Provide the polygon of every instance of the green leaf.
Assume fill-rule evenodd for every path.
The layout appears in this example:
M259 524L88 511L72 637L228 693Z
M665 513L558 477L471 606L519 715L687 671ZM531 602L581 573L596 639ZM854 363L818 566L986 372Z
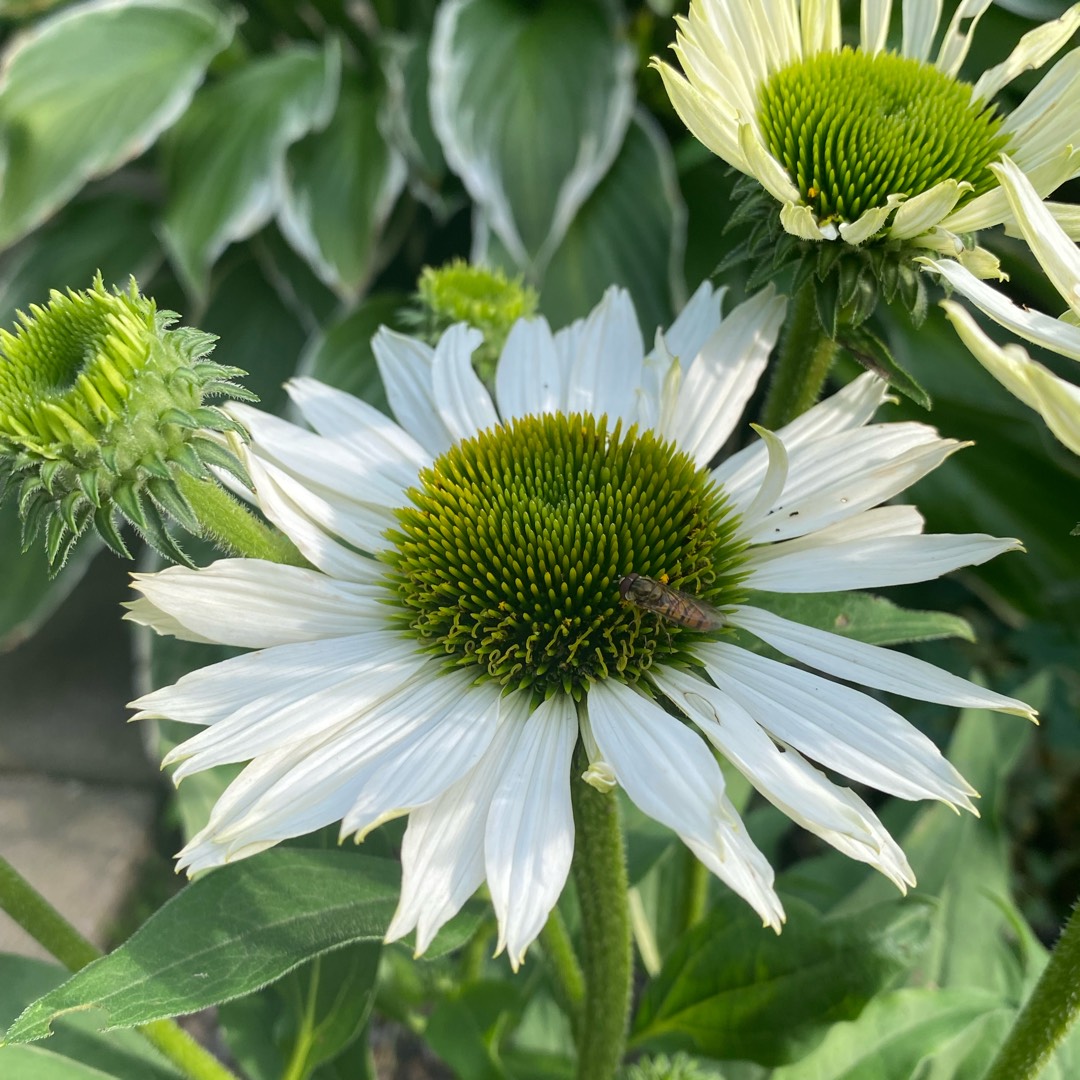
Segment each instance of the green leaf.
M22 553L21 528L14 498L9 498L0 508L0 567L4 567L4 584L0 592L0 653L10 651L33 635L64 600L82 577L101 544L95 537L87 537L75 549L65 565L55 577L50 577L48 561L43 544L34 545L27 553Z
M917 1067L996 1006L994 995L974 990L899 990L870 1003L860 1017L853 1022L838 1024L830 1030L821 1045L797 1063L774 1071L770 1080L909 1080L922 1074Z
M630 119L634 98L634 55L600 5L586 0L544 0L526 5L510 0L451 0L438 10L430 54L430 98L433 125L447 160L518 267L543 266L561 240L581 206L614 161Z
M547 267L541 282L541 308L556 327L588 313L612 283L624 285L631 293L647 347L651 348L655 328L669 324L674 308L685 296L681 265L685 233L685 212L678 189L671 152L659 126L643 111L637 114L612 168L579 211Z
M341 51L333 40L323 50L297 45L258 59L197 95L188 111L163 143L165 176L170 198L165 212L163 235L177 270L186 287L199 298L206 293L208 271L229 244L253 235L282 208L285 156L289 147L313 130L320 130L329 122L337 97Z
M790 594L754 592L751 601L753 605L798 622L845 637L876 645L889 645L954 637L969 641L975 641L974 631L965 619L946 612L906 610L884 598L865 593L851 592L808 594Z
M6 1041L18 1044L46 1037L54 1020L89 1009L103 1009L107 1015L103 1030L128 1027L209 1007L258 989L314 957L348 944L381 941L397 903L400 872L395 862L351 853L277 849L206 874L165 904L117 950L86 967L29 1007L7 1032Z
M454 1070L456 1075L476 1080L508 1080L509 1075L498 1058L497 1036L508 1012L520 1012L522 1005L516 985L500 981L487 981L469 984L441 999L434 1008L424 1029L424 1038L433 1051Z
M368 298L352 312L326 327L312 342L300 361L298 374L308 375L362 399L389 414L389 406L371 347L371 339L382 324L401 330L398 315L407 299L403 293L381 293Z
M1015 1004L1025 989L1021 957L1011 943L1016 935L1009 904L1010 886L1009 843L1005 821L1006 780L1032 738L1034 727L1017 718L979 710L964 710L946 756L980 793L980 818L937 804L921 808L900 841L919 882L919 894L938 897L930 946L924 962L923 978L932 985L976 988L998 992L1003 1002ZM855 911L892 893L890 884L870 876L838 906L837 911ZM1016 694L1038 706L1045 680L1019 688Z
M735 898L730 898L682 938L643 997L635 1023L632 1045L653 1050L688 1049L717 1059L748 1059L773 1066L798 1058L821 1039L830 1024L857 1016L869 1000L911 968L925 944L930 924L929 912L923 905L889 903L852 916L826 919L800 900L785 901L788 919L782 936L763 930L758 917Z
M865 325L854 326L847 324L839 327L834 336L837 342L855 358L860 365L884 379L894 388L923 409L928 410L932 407L931 397L913 375L898 363L887 345Z
M89 1014L71 1015L58 1023L47 1047L7 1046L0 1048L0 1076L14 1080L40 1080L111 1077L115 1080L175 1080L181 1074L143 1038L132 1032L114 1032L104 1035L96 1030L95 1018ZM14 955L0 955L0 1030L5 1029L27 1005L63 982L70 974L54 964Z
M325 130L307 136L292 146L287 154L284 198L278 216L282 232L298 252L303 255L321 279L343 299L355 302L387 256L380 248L381 233L406 181L405 162L383 137L376 122L381 105L380 95L367 88L353 71L344 72L337 107Z
M132 274L143 286L164 257L153 229L155 206L130 194L107 193L78 198L59 211L48 223L0 256L0 326L11 327L17 310L46 300L51 289L86 289L99 269L107 284L125 285Z
M0 247L5 247L42 222L93 177L105 175L141 153L185 111L211 59L230 41L235 22L207 0L98 1L63 11L17 39L5 57L0 96L0 131L7 163L0 200Z

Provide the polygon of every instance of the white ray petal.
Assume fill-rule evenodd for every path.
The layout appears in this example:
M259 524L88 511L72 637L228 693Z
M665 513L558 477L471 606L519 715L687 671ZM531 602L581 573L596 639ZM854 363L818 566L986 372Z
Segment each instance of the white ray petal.
M587 697L588 723L598 748L629 797L643 812L675 831L710 869L755 908L766 924L778 930L783 920L783 909L773 889L773 870L745 833L745 829L724 793L724 780L713 755L699 736L648 699L613 679L593 684Z
M969 797L975 792L924 734L884 704L856 690L726 643L702 642L694 648L715 684L747 710L757 722L780 741L790 744L812 759L855 780L905 799L934 799L975 811Z
M821 52L834 52L840 50L841 40L840 13L838 0L803 0L801 7L801 19L804 56L811 57Z
M796 550L787 546L820 539L819 533L754 551L747 561L750 572L744 583L748 588L795 593L823 592L882 587L931 580L964 566L981 564L1005 552L1022 549L1020 541L981 534L938 534L851 540L828 544L809 544Z
M312 509L319 510L317 516L338 528L342 528L340 515L336 520L324 502L314 503L311 492L288 478L281 471L267 467L253 454L245 454L245 464L257 488L260 508L269 520L280 528L312 565L332 577L353 582L375 584L384 580L385 568L378 562L354 550L352 545L340 542L313 518ZM373 514L375 524L365 520L363 529L349 529L355 539L362 538L379 550L386 546L381 532L389 523L389 518ZM302 508L284 488L283 484L300 496L304 503Z
M535 319L520 319L515 322L508 335L496 369L496 394L500 415L506 419L557 412L563 397L562 375L551 329L546 319L540 317Z
M728 290L725 285L715 289L707 279L698 287L663 335L667 347L683 367L688 367L721 323L721 311L723 300Z
M980 280L953 260L926 260L925 265L941 275L958 292L1001 325L1029 341L1076 360L1080 360L1080 328L1038 312L1017 305L1002 293ZM958 305L947 301L941 304L952 318L965 310Z
M388 447L373 435L365 449L355 451L268 413L239 403L229 406L229 412L247 428L252 438L252 452L264 461L274 464L310 484L316 484L325 491L362 494L365 502L390 507L402 505L404 488L415 481L416 471L401 452Z
M975 30L982 16L994 0L961 0L953 15L940 47L934 67L951 77L957 76L963 63L967 56Z
M1072 311L1080 315L1080 251L1059 226L1023 172L1007 157L1003 157L1002 163L990 166L1005 191L1011 210L1042 269Z
M652 674L659 689L689 716L716 748L744 774L759 791L791 819L851 857L875 866L903 891L916 882L904 854L866 803L849 789L837 787L793 749L778 747L746 710L716 687L688 673L662 668Z
M625 288L611 287L606 292L601 302L592 312L581 329L576 358L568 380L567 395L568 411L607 415L612 425L616 420L631 421L635 410L635 391L639 385L644 352L643 341L631 298Z
M974 232L997 225L1010 219L1011 213L1005 192L999 185L964 203L940 222L946 240L953 234ZM1062 149L1059 142L1053 142L1053 154L1046 160L1029 166L1024 151L1031 147L1016 136L1014 140L1018 144L1015 156L1035 189L1042 196L1048 195L1074 176L1080 168L1080 150L1069 145ZM953 250L943 252L963 259L968 249L954 246ZM919 238L921 245L928 246L923 238Z
M506 772L524 728L531 707L529 692L517 691L500 702L500 721L489 747L475 766L437 798L411 812L402 844L402 884L399 904L386 933L386 941L395 941L416 928L416 955L424 953L443 925L456 914L485 878L484 836L492 798Z
M792 456L786 485L779 499L754 525L747 521L743 527L753 543L777 542L811 533L852 517L895 496L935 468L963 445L953 440L939 439L934 429L914 422L877 425L844 433L819 443L820 451L811 447Z
M517 970L529 945L541 931L565 884L574 851L574 825L570 791L570 762L579 731L574 699L560 694L541 703L524 723L524 730L513 751L506 758L502 779L492 800L485 833L486 875L499 926L497 953L506 947L512 969Z
M888 389L887 383L870 372L858 377L842 389L811 408L776 433L790 452L823 436L865 425L884 400ZM745 490L758 491L768 466L768 455L763 443L755 442L722 462L712 473L714 479L723 484L730 497L743 499Z
M432 381L436 405L447 429L455 441L471 437L478 432L498 425L498 417L488 392L472 367L472 354L483 342L483 333L463 323L457 323L443 333L436 347L432 364Z
M407 476L430 464L432 458L408 432L375 407L352 395L307 376L291 378L286 384L287 392L304 418L320 435L332 439L360 455L378 454L388 460L400 461L405 471L401 475L393 474L404 487L411 483Z
M897 194L891 194L886 197L885 206L873 207L865 211L853 222L844 222L839 225L839 233L844 242L852 246L858 246L870 239L883 229L896 207L902 203L907 196Z
M892 0L862 0L860 21L860 51L873 55L883 50L886 44L892 9Z
M254 763L279 764L231 802L219 799L208 826L217 842L232 846L302 835L329 822L341 820L341 836L355 834L358 840L379 824L435 798L473 766L491 741L498 715L498 688L489 684L471 688L471 674L441 670L436 660L355 721L299 748L294 746L260 756ZM280 753L290 754L288 761L279 765Z
M889 237L893 239L906 239L916 237L936 226L945 216L951 212L963 194L974 189L970 182L947 179L903 203L897 210L889 230Z
M1038 412L1054 435L1074 453L1080 454L1080 387L1055 375L1048 369L1035 361L1021 348L1015 345L1001 346L984 334L968 313L956 305L947 305L947 314L964 343L980 363L1004 386L1021 401Z
M665 427L661 433L672 439L702 467L706 466L730 435L764 371L783 322L787 298L777 295L771 285L734 309L721 323L685 370L669 427Z
M784 201L779 215L782 226L789 233L802 239L812 241L835 241L839 236L839 231L830 223L822 226L810 207L789 199Z
M1080 25L1080 5L1075 5L1056 20L1042 24L1022 36L1010 55L1001 63L985 71L976 83L972 95L973 103L984 99L989 101L1021 73L1041 67L1069 40Z
M280 515L282 527L296 528L298 533L295 543L303 540L325 559L333 559L339 566L344 560L342 553L333 553L297 520L286 515L288 506L295 507L301 517L316 525L329 537L336 537L365 552L375 553L387 547L385 533L395 522L394 509L407 501L403 492L396 500L368 501L365 497L365 488L359 484L338 488L327 487L310 478L298 478L264 458L249 453L244 458L252 477L268 489L265 494L268 515L271 508ZM262 490L256 490L260 500L264 497Z
M770 612L748 606L741 606L728 617L731 625L747 630L791 658L834 677L910 698L966 708L990 709L1035 719L1036 711L1022 701L996 693L910 655L847 638L782 618Z
M903 56L923 61L928 60L940 18L942 6L941 0L903 0L902 14L903 38L900 52Z
M737 129L740 149L751 173L773 197L783 204L798 203L801 197L799 191L779 161L771 154L754 125L742 122Z
M262 648L294 642L344 636L386 627L385 588L335 580L317 571L258 560L233 558L218 561L198 570L175 566L153 574L133 573L133 585L150 603L208 641L249 648Z
M325 680L363 660L367 654L399 649L415 651L416 644L390 630L374 630L343 637L281 645L243 654L187 673L176 682L143 695L128 705L140 711L129 719L166 718L185 723L208 726L216 724L254 702L289 691L298 681L310 678Z
M424 342L382 326L373 338L371 345L392 411L403 428L433 456L438 456L455 442L440 414L434 392L432 371L434 350Z
M789 468L789 457L782 441L777 435L757 425L752 425L768 450L768 468L761 485L749 505L742 509L737 501L733 503L734 509L741 514L742 519L739 529L740 538L750 535L767 513L772 509L787 483Z
M677 114L692 134L712 152L741 171L749 174L751 170L739 146L738 132L734 110L730 121L725 119L721 110L669 64L654 62L653 66L658 70L669 98Z
M345 672L321 665L273 693L269 690L167 753L162 765L180 763L172 778L177 785L187 776L221 764L246 761L285 746L297 746L300 753L304 744L353 723L363 722L362 718L384 699L395 694L415 676L429 659L412 643L397 640L392 647L370 648L362 659L355 660Z

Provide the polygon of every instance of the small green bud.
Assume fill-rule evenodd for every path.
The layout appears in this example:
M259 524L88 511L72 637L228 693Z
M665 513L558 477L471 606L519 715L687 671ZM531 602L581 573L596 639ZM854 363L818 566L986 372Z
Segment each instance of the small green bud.
M127 291L106 289L99 273L89 291L52 291L47 305L18 313L19 325L13 333L0 329L0 499L14 490L23 524L24 551L43 531L51 567L59 570L77 539L92 527L119 556L131 557L118 531L117 518L130 522L161 554L177 562L189 562L165 526L169 518L192 533L200 532L198 517L176 483L181 474L207 480L212 464L248 483L243 465L224 445L219 433L244 430L218 408L204 403L213 396L252 401L254 396L233 380L246 373L207 360L216 338L193 328L170 329L179 318L140 294L133 278Z
M520 276L511 280L500 270L471 265L458 257L440 268L424 267L419 279L414 304L408 314L408 319L424 339L433 345L449 326L464 321L484 334L484 342L473 355L473 363L480 378L490 385L496 365L510 329L518 319L535 315L540 297Z
M623 1076L623 1080L710 1080L714 1077L719 1080L720 1073L706 1072L696 1061L681 1053L670 1059L663 1055L651 1058L644 1058L628 1067Z

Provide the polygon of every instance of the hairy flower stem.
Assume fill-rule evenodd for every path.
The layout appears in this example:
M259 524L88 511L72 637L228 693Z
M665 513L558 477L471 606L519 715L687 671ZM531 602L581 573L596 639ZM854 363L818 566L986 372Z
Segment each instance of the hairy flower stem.
M800 289L791 308L791 314L764 405L761 422L767 429L774 431L798 417L817 402L839 347L824 331L818 319L814 281L810 279Z
M1032 1080L1041 1075L1054 1050L1080 1015L1080 902L1072 913L1043 973L986 1075L985 1080Z
M78 971L103 955L88 941L8 862L0 856L0 908L51 954L72 972ZM237 1080L236 1076L171 1020L158 1020L136 1027L140 1034L192 1080Z
M211 539L229 555L259 559L290 565L305 566L309 564L286 536L265 524L214 480L201 480L184 473L177 472L177 486L191 505L207 538Z
M626 860L618 803L614 795L601 793L579 779L588 764L580 744L574 758L571 787L576 834L573 870L582 917L582 948L586 990L581 1016L577 1077L581 1080L612 1080L623 1056L628 1025L632 971L632 960Z

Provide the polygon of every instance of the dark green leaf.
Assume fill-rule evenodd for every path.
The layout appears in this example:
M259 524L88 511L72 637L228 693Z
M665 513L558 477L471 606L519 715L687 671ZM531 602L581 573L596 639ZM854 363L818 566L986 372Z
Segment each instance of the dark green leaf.
M838 332L835 339L864 367L888 381L891 386L924 409L930 409L932 404L930 396L911 374L897 363L885 342L864 325L857 326L843 325Z
M185 110L212 57L229 42L234 22L209 0L129 0L120 3L79 5L48 19L20 39L4 58L4 81L0 96L0 133L6 152L6 170L0 195L0 248L7 245L43 221L93 177L104 175L141 153Z
M93 1008L106 1011L104 1029L129 1027L156 1019L191 1012L244 995L278 978L307 960L348 944L380 941L397 903L399 872L395 862L345 852L278 849L219 869L195 881L167 903L114 952L88 966L28 1008L7 1032L7 1042L28 1042L46 1036L56 1018Z
M179 276L190 291L201 298L206 292L208 271L231 242L251 236L279 211L285 154L289 147L309 132L323 128L330 119L337 96L340 61L339 49L332 44L323 51L297 45L268 57L257 59L199 95L165 141L165 171L169 192L163 234Z
M461 178L484 217L520 269L544 263L562 239L581 206L610 167L622 143L633 108L633 53L599 4L584 0L545 0L525 5L509 0L455 0L439 8L429 59L432 121L448 163Z
M109 1077L115 1080L176 1080L181 1074L144 1039L133 1032L119 1031L104 1035L98 1032L94 1014L77 1014L58 1022L47 1047L7 1046L0 1048L0 1075L7 1080L74 1080ZM0 955L0 1029L5 1029L29 1003L61 984L70 974L63 969L47 962L12 955Z
M381 97L365 86L353 71L344 71L337 106L326 129L309 135L290 147L286 159L287 182L278 218L285 237L306 259L318 276L342 298L355 302L388 254L380 249L381 232L405 184L406 170L403 160L384 140L376 123Z
M774 1071L770 1080L908 1080L924 1074L918 1068L965 1031L967 1027L995 1008L994 995L973 990L900 990L872 1001L855 1022L836 1024L819 1047L798 1063Z
M970 625L961 617L945 612L906 610L882 597L856 592L805 594L788 594L755 592L751 600L752 604L797 622L875 645L891 645L953 637L974 642L975 636Z
M630 128L616 162L574 220L540 281L542 310L556 327L588 313L611 284L623 285L631 292L647 349L651 347L655 329L671 322L673 300L683 292L680 268L684 219L669 149L661 132L650 118L640 113Z
M731 898L685 935L643 997L634 1025L633 1046L663 1050L686 1049L720 1059L748 1059L771 1066L794 1060L817 1043L832 1023L857 1016L869 1000L911 969L925 944L930 926L930 913L923 905L889 903L850 917L824 919L801 901L786 901L788 920L782 936L761 928L760 919L737 899Z

